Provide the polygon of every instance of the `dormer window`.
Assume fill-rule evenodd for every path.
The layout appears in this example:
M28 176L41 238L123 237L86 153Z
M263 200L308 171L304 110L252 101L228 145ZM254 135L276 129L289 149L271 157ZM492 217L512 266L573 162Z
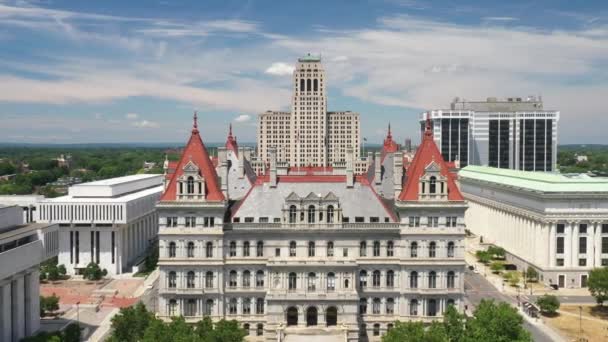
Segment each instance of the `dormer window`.
M193 194L194 192L194 179L191 175L187 180L187 193L189 194Z
M431 176L430 178L429 185L430 183L429 189L429 193L431 194L435 194L436 192L436 184L437 180L435 176Z
M205 183L204 177L201 176L199 167L194 162L190 161L183 168L183 175L177 179L177 198L183 200L193 200L204 199L206 198Z
M442 175L440 166L433 160L425 169L425 173L420 177L419 184L419 196L420 200L431 200L435 201L440 200L447 200L447 177Z

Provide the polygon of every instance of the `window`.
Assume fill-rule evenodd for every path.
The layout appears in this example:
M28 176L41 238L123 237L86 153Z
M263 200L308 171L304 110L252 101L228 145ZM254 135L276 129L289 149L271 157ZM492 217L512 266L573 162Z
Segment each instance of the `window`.
M585 258L580 258L578 263L580 267L581 266L586 266L587 264L587 259Z
M436 277L436 272L432 271L430 271L428 277L428 288L434 289L435 287L436 289L436 281L437 275Z
M245 241L243 245L243 256L245 257L249 257L250 255L250 243L249 241Z
M394 271L390 270L386 272L386 285L389 289L390 288L394 287Z
M330 272L327 276L327 290L330 291L334 291L335 289L335 274Z
M242 275L242 286L245 288L249 288L251 285L251 272L247 270L245 270Z
M388 241L387 243L387 247L386 254L387 252L387 257L393 257L394 255L394 242L392 241Z
M348 257L348 248L343 248L343 257Z
M434 242L430 242L429 247L429 258L435 258L436 256L436 243Z
M438 217L429 216L428 218L427 216L427 226L430 227L438 227Z
M208 288L213 288L213 279L214 277L213 272L209 271L207 271L205 277L205 287Z
M364 217L355 217L355 223L363 223L364 221Z
M315 242L312 242L312 241L308 243L308 256L310 257L314 257L315 255Z
M366 287L367 285L367 273L365 270L361 270L359 274L359 285L362 289Z
M261 323L257 324L256 331L256 335L259 336L263 336L263 325L264 324Z
M289 290L295 290L297 287L297 277L296 273L292 272L290 272L288 278L288 286Z
M177 314L177 302L175 299L171 299L169 302L168 307L168 311L170 316L176 316Z
M242 305L242 311L243 315L247 315L251 314L251 299L249 298L243 298Z
M360 256L362 257L366 257L367 255L367 245L365 241L361 241L360 244Z
M417 316L418 314L418 302L416 299L412 299L410 302L410 315L413 316Z
M380 285L380 271L376 270L372 273L372 286L375 287L379 287Z
M314 206L312 205L311 204L308 208L308 223L315 223L316 211Z
M556 261L556 266L564 266L564 259L562 258L557 258Z
M373 244L373 256L376 257L380 256L380 242L378 241L374 241Z
M447 274L447 288L451 289L455 288L455 274L453 271L449 271Z
M431 194L435 194L436 192L436 178L435 176L431 176L430 178L429 187L429 193Z
M188 242L187 247L187 257L189 258L193 258L194 256L194 252L195 246L194 242Z
M587 232L587 226L588 228L587 224L579 224L579 234L586 234Z
M417 288L418 286L418 274L416 271L412 271L410 274L410 288Z
M229 245L229 256L231 257L235 257L236 255L236 242L232 241L231 241Z
M187 288L194 288L195 286L195 274L193 271L189 271L187 274Z
M296 223L297 211L297 209L295 205L291 205L289 209L289 223Z
M556 240L556 253L559 254L563 254L564 252L564 237L557 237Z
M168 288L176 288L176 283L177 277L176 272L172 271L170 271L168 277Z
M380 336L380 324L377 324L377 323L373 325L373 336Z
M410 256L413 258L417 258L418 252L418 246L417 242L412 242L410 246Z
M308 283L307 285L308 291L315 291L316 289L316 275L314 272L310 272L307 279Z
M244 222L247 223L253 223L254 221L254 217L245 217Z
M280 257L281 251L281 249L279 248L275 248L275 257Z
M186 217L185 218L185 227L195 227L196 225L196 217L192 216L188 216Z
M289 256L291 257L295 257L296 255L296 243L295 241L291 241L289 247Z
M330 204L327 208L327 218L326 216L327 223L333 223L334 221L334 207L331 205Z
M263 257L264 255L264 245L262 241L258 241L257 244L256 249L256 253L257 257Z
M333 257L334 255L334 243L331 241L327 243L327 257Z
M608 254L608 237L602 237L601 240L601 253L604 254Z
M457 217L446 217L446 227L456 227L457 223Z
M394 327L392 323L388 323L390 324L387 324L387 332L389 331Z
M168 227L176 227L177 225L177 217L168 217L166 218L167 222L166 224L167 226Z
M229 313L230 315L234 315L237 314L237 302L236 298L231 298L229 301Z
M565 225L563 224L557 224L556 227L556 233L559 234L563 234L565 231Z
M207 242L206 245L205 253L207 258L212 258L213 256L213 243L211 242Z
M455 246L454 242L449 242L447 246L447 257L450 258L454 258Z
M380 314L380 310L381 302L380 298L374 298L372 302L372 314Z
M186 303L185 314L183 315L188 316L195 316L196 314L196 304L197 304L195 299L188 299Z
M414 217L410 216L409 219L409 227L419 227L420 225L420 217Z
M602 234L608 234L608 224L602 224L601 231Z
M264 272L260 270L256 272L256 287L264 287Z
M233 288L237 286L237 272L233 270L234 271L230 271L229 276L229 287L231 287Z
M394 313L394 299L392 298L388 298L386 301L386 314L389 315L393 315Z
M359 303L359 312L361 315L366 314L367 314L367 299L365 298L360 298Z
M257 298L256 301L256 314L264 314L264 299L262 298Z
M579 237L579 254L586 254L587 252L587 237Z
M169 257L171 258L175 258L176 256L176 243L174 242L170 242L169 245Z

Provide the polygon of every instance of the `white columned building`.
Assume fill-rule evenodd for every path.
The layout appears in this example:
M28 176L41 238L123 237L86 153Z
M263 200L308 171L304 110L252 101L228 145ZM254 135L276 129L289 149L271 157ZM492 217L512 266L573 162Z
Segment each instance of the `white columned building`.
M566 175L501 169L476 166L468 166L459 171L459 178L461 189L470 206L466 214L467 227L473 232L483 237L484 242L492 243L504 248L508 253L508 257L521 271L530 266L539 271L541 279L545 284L556 284L560 287L586 287L589 271L596 267L608 266L608 178L595 178L584 175Z
M34 334L40 328L39 285L39 263L57 255L59 246L58 239L58 228L56 224L49 224L35 223L25 224L23 220L23 210L20 206L0 207L0 341L19 341L23 338Z
M141 262L148 247L156 240L158 231L158 221L155 206L163 190L163 175L139 174L79 184L70 187L66 196L43 200L39 204L39 222L58 223L60 233L59 264L64 264L69 275L77 274L91 262L95 262L110 275L114 275L132 271L131 267Z

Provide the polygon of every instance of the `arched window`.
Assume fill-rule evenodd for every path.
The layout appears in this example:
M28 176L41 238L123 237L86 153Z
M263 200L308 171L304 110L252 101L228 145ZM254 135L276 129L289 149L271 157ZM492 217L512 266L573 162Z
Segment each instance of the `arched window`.
M432 271L430 271L428 277L428 288L434 289L435 287L436 289L436 281L437 275L436 277L436 272Z
M250 324L246 323L242 325L244 326L242 327L245 332L245 335L248 336L249 336L250 332L249 329L250 331Z
M413 316L417 316L418 314L418 300L416 299L412 299L410 302L410 315Z
M288 289L293 291L293 290L297 289L297 277L296 273L292 272L290 272L288 278Z
M360 298L359 303L359 312L361 315L366 314L367 314L367 298Z
M380 324L377 323L373 325L373 336L380 336Z
M380 310L381 302L380 298L374 298L372 304L372 314L380 314Z
M287 326L297 326L298 324L298 311L297 307L289 307L287 310L286 314L287 318Z
M186 303L185 312L184 316L195 316L196 314L196 308L197 304L195 299L188 299Z
M427 315L433 317L431 316L436 316L437 312L437 304L435 299L429 299L427 303Z
M187 193L189 194L193 194L194 192L194 178L191 176L187 178Z
M234 271L230 271L229 276L229 287L236 287L237 285L237 272L233 270Z
M315 223L315 218L316 214L315 207L312 205L311 204L308 208L308 223Z
M206 253L205 253L207 258L212 258L213 256L213 243L211 242L207 242L206 245Z
M387 252L387 257L393 257L394 255L394 242L392 241L388 241L387 244L387 249L386 254Z
M297 209L295 205L291 205L289 209L289 223L296 223L297 211Z
M418 254L418 246L417 242L412 242L410 246L410 254L412 258L417 258Z
M195 286L195 272L193 271L189 271L187 274L187 288L194 288Z
M375 287L379 287L380 285L380 281L381 275L380 271L376 270L374 270L372 276L372 286Z
M394 287L394 271L390 270L386 272L386 285L389 289L390 288Z
M449 258L453 258L455 255L455 246L454 242L449 242L447 246L447 257Z
M394 326L392 323L388 323L390 324L387 324L387 332L391 330Z
M413 289L418 287L418 274L416 271L412 271L410 274L410 288L414 288Z
M436 242L430 242L429 245L429 257L431 258L435 258L436 256Z
M189 258L193 258L194 256L194 252L195 246L194 242L188 242L187 247L187 257Z
M172 271L168 273L168 288L176 288L177 278L176 272Z
M290 257L295 257L296 255L296 243L295 241L291 241L289 247L289 253Z
M247 315L251 314L251 298L243 298L242 303L242 311L243 315Z
M302 79L300 81L300 91L303 92L305 91L305 81L306 80Z
M168 308L168 312L170 316L176 316L177 314L177 301L174 299L170 299L172 300L169 300Z
M264 243L262 241L258 241L257 244L256 249L256 253L257 257L263 257L264 255Z
M205 287L208 288L213 288L213 284L214 278L213 272L209 271L205 273Z
M455 274L453 271L449 271L447 274L447 288L452 289L455 287Z
M367 245L365 241L361 241L360 244L360 256L363 257L367 256Z
M235 298L231 298L229 301L229 310L228 310L230 315L235 315L237 312L237 299Z
M365 270L361 270L359 274L359 284L360 288L365 288L367 285L367 273Z
M264 298L257 298L256 301L256 314L264 314Z
M335 274L331 272L327 274L327 291L331 291L330 292L335 290Z
M307 79L306 82L307 87L306 90L308 92L312 91L311 80L312 79Z
M245 257L249 257L250 255L250 243L249 241L245 241L243 244L243 256Z
M214 303L214 300L212 299L208 299L205 303L204 311L204 315L208 316L212 315Z
M176 243L174 242L170 242L169 244L169 248L168 253L170 258L175 258L176 256Z
M264 287L264 271L260 270L256 272L256 287Z
M314 79L313 84L314 88L313 86L313 89L316 93L318 90L318 79Z
M249 288L251 285L251 273L249 270L245 270L242 275L242 286L245 288Z
M336 326L337 324L337 308L333 306L330 307L326 309L326 325L329 326Z
M315 291L316 289L316 274L313 272L308 273L307 284L308 291Z
M349 288L349 279L345 279L344 282L344 288Z
M380 256L380 242L378 241L374 241L373 244L373 256L376 257Z
M392 298L388 298L386 301L386 314L389 315L393 315L394 313L394 299Z
M231 257L235 257L236 255L236 243L235 241L231 241L229 245L229 256Z
M308 256L310 257L314 257L315 255L315 242L310 241L308 244Z
M333 223L334 221L334 207L331 205L330 204L327 208L327 218L326 216L327 223Z
M435 194L436 192L436 177L431 175L429 185L429 190L430 194Z
M263 336L263 329L264 331L263 325L264 324L261 323L257 324L256 329L256 335L259 336Z
M327 244L327 257L333 257L334 255L334 243L331 241L330 240Z

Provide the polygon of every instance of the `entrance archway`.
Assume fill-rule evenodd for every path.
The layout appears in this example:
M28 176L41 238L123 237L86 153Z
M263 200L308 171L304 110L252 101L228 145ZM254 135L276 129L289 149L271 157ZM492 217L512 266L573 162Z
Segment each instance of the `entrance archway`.
M318 311L316 307L309 307L306 312L307 326L315 326L317 325Z
M298 309L295 307L289 307L287 310L287 326L297 326L298 324Z
M337 308L332 306L333 307L329 307L326 311L326 325L329 326L336 326L337 324Z

